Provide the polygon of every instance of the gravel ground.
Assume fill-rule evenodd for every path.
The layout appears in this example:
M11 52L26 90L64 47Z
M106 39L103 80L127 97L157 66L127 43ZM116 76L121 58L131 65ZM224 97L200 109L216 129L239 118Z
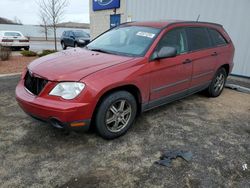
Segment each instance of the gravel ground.
M38 57L29 57L17 56L13 56L7 61L0 61L0 74L7 74L14 73L18 73L22 72L27 65L32 61Z
M226 89L219 98L208 98L201 94L194 95L190 97L150 111L143 114L138 118L135 124L125 136L111 141L104 140L94 133L79 133L73 132L66 134L43 123L34 120L24 114L17 104L14 98L14 89L19 78L15 77L0 78L0 187L133 187L217 187L250 187L250 95ZM172 167L164 167L153 164L159 157L161 151L170 149L183 149L193 152L193 158L189 163L179 159L175 160ZM248 169L243 171L242 164L248 164Z

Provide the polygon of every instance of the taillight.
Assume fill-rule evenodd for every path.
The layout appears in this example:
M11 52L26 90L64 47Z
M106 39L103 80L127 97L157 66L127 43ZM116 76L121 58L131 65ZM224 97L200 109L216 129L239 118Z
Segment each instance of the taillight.
M2 42L13 42L13 40L11 39L2 39Z
M29 42L29 40L19 40L19 42Z

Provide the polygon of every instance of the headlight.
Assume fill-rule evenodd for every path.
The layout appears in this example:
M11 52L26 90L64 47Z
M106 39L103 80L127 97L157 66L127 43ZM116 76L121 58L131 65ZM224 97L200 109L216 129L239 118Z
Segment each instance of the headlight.
M85 43L85 41L81 39L79 39L80 44L81 43Z
M65 99L73 99L78 96L83 89L84 89L85 85L84 83L74 82L61 82L63 83L58 83L49 94L50 95L63 97L61 98Z

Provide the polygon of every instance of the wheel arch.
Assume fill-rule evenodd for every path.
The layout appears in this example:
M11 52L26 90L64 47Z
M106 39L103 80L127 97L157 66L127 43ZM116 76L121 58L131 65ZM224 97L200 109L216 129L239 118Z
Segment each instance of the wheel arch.
M137 114L141 113L142 108L141 107L142 101L142 97L140 89L135 85L131 84L127 84L127 85L118 86L114 88L109 89L102 93L101 95L98 99L98 101L95 107L93 114L93 119L94 119L98 108L105 97L112 93L116 92L117 91L126 91L132 94L135 98L137 105Z
M224 68L226 71L228 77L230 70L230 65L229 64L225 64L221 66L220 66L218 70L221 68Z

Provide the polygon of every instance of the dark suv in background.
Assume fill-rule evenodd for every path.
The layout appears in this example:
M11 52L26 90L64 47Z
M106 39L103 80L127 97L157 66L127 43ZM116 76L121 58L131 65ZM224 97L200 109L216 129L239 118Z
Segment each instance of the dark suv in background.
M73 31L74 30L67 30L69 31L64 31L61 38L61 43L62 47L64 50L68 48L66 47L83 47L87 45L90 41L90 35L87 33L81 30L77 30Z

